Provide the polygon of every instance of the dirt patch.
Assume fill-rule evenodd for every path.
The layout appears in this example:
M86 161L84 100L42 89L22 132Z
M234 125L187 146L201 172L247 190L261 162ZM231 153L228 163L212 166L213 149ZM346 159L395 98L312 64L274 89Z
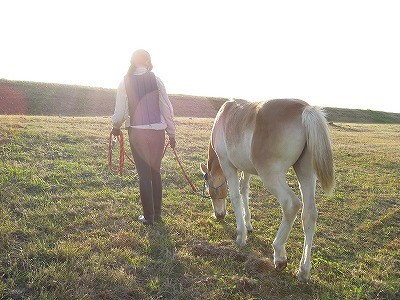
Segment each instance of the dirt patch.
M212 245L206 242L201 242L203 243L198 243L192 246L192 253L197 256L204 256L216 258L223 257L229 257L237 261L241 262L245 262L247 259L247 255L243 253L242 253L238 250L228 246L222 245Z
M258 289L258 285L256 280L250 278L244 277L234 276L233 278L232 276L232 281L235 282L236 286L236 289L240 292L245 293L252 292L257 289Z
M28 103L25 96L24 92L15 84L11 82L10 83L6 82L0 82L0 114L26 114L28 111Z
M253 273L261 273L274 271L274 267L273 263L270 259L266 258L259 257L254 255L249 255L249 256L245 263L245 268L248 272Z
M233 260L244 263L244 267L248 272L253 273L261 273L273 271L274 269L273 263L267 258L263 258L251 253L245 253L239 250L240 249L232 248L236 246L230 246L226 245L226 243L222 241L219 245L213 245L206 242L202 242L194 244L191 248L191 252L195 255L200 256L204 256L214 258L225 258L229 257Z
M0 147L10 142L12 140L10 138L6 138L2 139L0 137Z

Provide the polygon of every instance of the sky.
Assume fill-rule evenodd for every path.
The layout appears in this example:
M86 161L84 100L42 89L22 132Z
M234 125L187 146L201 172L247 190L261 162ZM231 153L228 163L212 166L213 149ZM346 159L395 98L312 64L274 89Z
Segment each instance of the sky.
M0 77L5 79L74 84L111 88L116 88L129 67L130 57L134 50L144 48L151 53L154 73L163 81L168 93L245 99L252 101L258 101L276 98L298 98L319 106L367 109L400 113L400 30L399 5L394 1L361 1L357 0L315 1L311 0L297 1L233 1L214 0L114 1L41 1L2 0L0 16L1 39L0 50Z

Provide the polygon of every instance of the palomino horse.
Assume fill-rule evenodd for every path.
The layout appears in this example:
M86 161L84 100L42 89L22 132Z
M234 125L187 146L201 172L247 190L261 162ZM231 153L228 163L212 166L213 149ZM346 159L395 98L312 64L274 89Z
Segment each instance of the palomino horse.
M298 272L298 280L307 282L310 278L311 260L311 248L316 225L317 213L315 202L316 179L318 178L323 189L328 194L332 192L335 184L333 165L333 156L328 126L322 109L309 105L304 101L292 99L279 99L265 102L228 101L220 109L214 122L210 141L207 167L203 163L201 167L212 200L214 212L217 219L223 219L226 214L226 206L227 186L235 214L238 234L236 242L240 247L246 243L247 232L252 230L249 207L249 182L251 175L258 175L266 187L279 201L283 214L281 224L273 243L275 268L282 271L287 265L287 259L285 244L298 211L302 207L301 217L305 236L302 257ZM295 171L301 188L302 203L288 185L284 176L292 165ZM238 171L242 171L240 182Z

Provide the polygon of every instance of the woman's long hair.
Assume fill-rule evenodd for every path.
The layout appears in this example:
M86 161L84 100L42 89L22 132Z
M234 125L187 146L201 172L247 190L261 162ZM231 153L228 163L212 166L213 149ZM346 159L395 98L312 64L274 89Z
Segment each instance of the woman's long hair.
M131 59L131 63L129 68L127 72L127 75L133 74L138 66L141 65L146 66L147 70L150 71L152 70L153 66L151 62L151 58L149 53L146 50L142 49L138 49L132 54Z

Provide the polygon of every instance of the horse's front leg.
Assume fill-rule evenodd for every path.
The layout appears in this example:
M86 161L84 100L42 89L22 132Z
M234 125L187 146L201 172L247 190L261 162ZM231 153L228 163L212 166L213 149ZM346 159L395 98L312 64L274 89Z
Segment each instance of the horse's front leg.
M249 187L250 187L249 183L251 176L250 174L243 172L240 181L240 194L241 194L244 206L244 214L245 224L248 233L253 231L253 228L251 222L251 213L249 207Z
M223 170L228 182L229 192L230 198L234 211L236 219L237 229L237 236L236 243L240 246L244 246L246 243L247 235L247 231L243 214L243 203L239 187L239 180L237 170L231 167L227 167L223 169Z

